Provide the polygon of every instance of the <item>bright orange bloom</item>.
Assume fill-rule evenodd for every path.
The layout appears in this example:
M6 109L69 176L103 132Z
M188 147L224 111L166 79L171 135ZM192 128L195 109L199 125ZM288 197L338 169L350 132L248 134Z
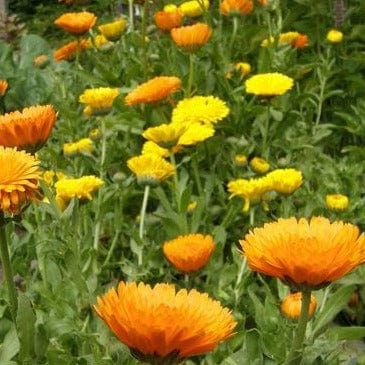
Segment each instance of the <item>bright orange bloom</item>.
M252 12L254 5L252 0L223 0L220 4L220 11L223 15L227 15L230 13L240 13L246 15Z
M281 303L281 312L287 317L294 320L299 318L301 313L302 301L302 294L301 292L297 292L295 293L291 293L289 294L285 297L284 298ZM308 315L310 317L313 315L316 308L317 304L315 297L311 295Z
M116 335L118 339L129 347L133 355L143 362L154 363L167 363L171 364L190 356L202 354L212 350L222 341L231 337L236 323L228 308L223 308L219 302L212 299L205 293L200 293L194 289L188 291L183 289L176 292L174 286L170 284L156 284L153 288L143 283L128 283L120 282L117 289L111 288L102 298L98 297L94 309Z
M183 49L187 51L194 51L199 48L206 44L210 37L212 33L212 29L208 25L204 23L195 23L197 24L172 29L170 34L172 38L176 45Z
M3 212L17 213L21 211L22 206L32 200L36 200L36 195L38 191L38 182L41 177L41 172L38 167L39 163L35 158L35 157L23 151L18 151L14 148L9 148L0 146L0 210Z
M8 147L16 147L19 149L29 150L29 152L33 152L41 148L48 138L56 121L57 114L52 105L39 105L26 108L24 108L22 112L16 111L9 113L0 116L0 145Z
M211 235L204 236L201 234L188 234L190 235L180 236L172 240L164 242L163 251L165 256L172 265L177 269L185 273L197 271L207 264L215 248L215 244Z
M161 100L180 89L181 85L181 81L178 77L168 76L160 76L152 79L138 86L128 94L125 98L125 103L130 106L140 103L153 103Z
M183 15L182 11L178 9L177 9L173 12L159 11L154 14L154 20L158 28L164 31L169 31L174 28L179 27L181 26Z
M299 34L291 43L291 45L293 48L302 49L308 46L309 41L308 40L308 36L304 34Z
M73 41L61 47L54 51L53 58L54 56L54 61L57 62L68 59L76 54L78 48L79 46L79 50L81 50L85 49L86 45L86 40L81 40L80 42L76 41Z
M96 22L97 18L93 13L88 12L84 11L85 12L71 13L66 13L57 18L54 22L55 25L67 32L76 35L80 35L86 33L89 29L93 27Z
M326 217L314 217L307 221L304 217L298 220L294 217L286 219L279 218L277 222L267 223L261 228L256 228L245 236L240 242L245 256L251 269L260 273L278 278L297 287L308 286L314 289L322 287L340 278L359 265L365 262L365 235L359 233L359 229L354 225L339 221L331 223Z
M7 81L3 80L0 80L0 96L3 96L5 93L8 87L8 85Z

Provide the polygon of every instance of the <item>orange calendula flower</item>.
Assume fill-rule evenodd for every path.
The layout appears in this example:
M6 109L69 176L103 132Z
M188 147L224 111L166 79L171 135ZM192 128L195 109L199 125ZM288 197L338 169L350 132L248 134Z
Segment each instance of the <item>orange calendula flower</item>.
M197 271L206 265L214 251L215 245L212 235L192 234L180 236L163 244L163 252L168 261L179 271L186 273Z
M63 14L54 21L55 25L67 32L76 35L81 35L85 33L94 26L95 22L96 24L97 17L92 13L84 11L84 12L71 13L67 13Z
M77 50L81 51L82 50L86 48L86 40L83 40L79 41L74 41L70 42L63 46L55 50L53 54L54 61L57 62L70 59L72 56L76 55Z
M220 11L223 15L227 15L231 13L240 13L246 15L252 12L254 5L252 0L223 0L220 4Z
M164 11L159 11L154 14L154 21L158 28L164 31L169 31L174 28L179 27L181 26L183 15L182 11L178 9L177 8L174 12L168 11L170 12Z
M141 361L154 364L161 363L177 363L188 357L205 353L212 350L222 341L232 336L236 323L229 309L221 306L220 302L212 299L205 293L200 293L194 289L188 291L183 289L176 292L174 285L158 283L153 288L143 283L138 284L134 282L128 283L120 282L117 289L111 289L101 297L97 297L97 304L93 308L118 338L122 342L130 348L131 353Z
M357 226L339 221L331 223L326 217L312 217L309 221L305 218L297 219L293 217L286 219L280 218L275 222L265 224L262 228L256 228L248 233L240 242L245 256L251 269L260 273L278 278L299 289L304 288L318 289L340 278L359 265L365 262L365 235L360 233Z
M170 34L172 38L176 45L185 50L189 52L192 52L200 48L207 43L210 38L212 33L212 29L208 25L204 23L195 23L197 24L172 29Z
M38 182L41 177L41 172L38 166L39 164L35 157L23 151L19 151L14 148L9 148L0 146L0 209L2 212L19 213L23 205L26 204L30 201L35 200L39 189Z
M138 86L128 94L125 98L125 103L130 106L140 103L153 103L161 100L165 98L174 92L178 91L181 87L181 81L178 77L170 76L160 76L152 79Z
M0 96L3 96L5 93L8 87L8 85L7 81L3 80L0 80Z
M19 149L24 149L30 152L34 152L41 148L48 138L56 121L57 114L52 105L38 105L25 108L22 112L18 111L4 114L0 116L0 145L10 147L16 147Z
M300 316L302 304L302 294L301 292L297 292L295 293L291 293L286 296L285 297L282 301L281 304L281 312L287 317L295 320L299 318ZM312 317L316 308L317 304L315 297L311 295L308 314L309 317Z

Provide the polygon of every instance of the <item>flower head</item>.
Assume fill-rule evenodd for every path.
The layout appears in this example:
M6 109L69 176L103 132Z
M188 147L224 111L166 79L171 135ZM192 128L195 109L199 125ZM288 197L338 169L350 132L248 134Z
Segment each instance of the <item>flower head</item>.
M96 114L104 114L110 111L111 108L115 99L119 94L119 90L116 88L102 87L97 88L87 89L79 96L79 102L85 104L89 107L91 113Z
M0 145L10 147L16 147L19 149L23 149L34 152L43 146L43 145L47 140L52 130L57 118L57 114L52 105L38 105L25 108L21 111L16 111L9 113L0 116Z
M190 235L180 236L163 244L163 252L168 261L178 270L185 273L193 272L199 270L207 264L215 248L215 244L212 236L208 235L205 236L201 234L188 234Z
M328 209L336 211L343 211L347 209L349 205L349 200L347 196L346 195L338 194L328 194L325 199L326 205Z
M126 27L126 23L127 23L125 19L118 19L118 20L98 26L98 29L102 35L108 39L108 40L113 41L118 40L120 36L125 29Z
M244 204L243 211L246 212L248 211L252 202L256 202L262 199L263 196L270 190L266 181L264 178L258 178L254 179L240 179L234 180L229 182L227 186L230 194L230 198L237 196L244 200Z
M122 343L128 346L133 354L141 361L155 363L172 360L173 357L177 361L188 357L205 353L212 350L222 341L231 337L236 324L228 308L223 308L219 302L212 299L205 293L200 293L194 289L189 291L182 289L177 292L172 284L156 284L153 288L143 283L128 283L120 282L117 289L111 289L101 297L97 297L97 304L94 309L110 328Z
M288 31L290 32L280 33L280 34L277 41L278 45L290 45L291 47L300 49L306 47L308 44L308 39L307 35L294 31ZM273 37L269 37L271 38L266 39L261 42L261 46L266 47L270 44L274 43L275 42L275 38Z
M88 154L92 153L95 149L93 141L89 138L83 138L76 142L69 142L64 144L63 147L63 151L64 155L68 156L72 156L72 155L85 153Z
M326 36L326 38L329 42L334 43L338 43L342 42L343 38L343 34L341 31L334 29L330 29L332 30L329 30Z
M178 77L168 76L160 76L152 79L138 86L128 94L125 98L125 103L131 106L140 103L153 103L161 100L165 98L174 92L178 91L181 86L181 81Z
M247 93L251 93L256 95L269 96L281 95L285 93L292 88L294 83L293 79L287 76L280 73L268 73L262 74L255 75L246 80L245 84Z
M68 60L69 59L75 55L78 49L81 50L85 49L86 45L86 40L83 40L79 41L73 41L66 44L55 50L53 54L54 61L57 62L64 60Z
M165 160L161 157L157 155L153 154L146 154L137 156L130 158L127 162L128 167L137 177L138 182L143 185L155 185L162 181L167 179L175 173L175 169L173 165Z
M171 36L176 45L184 50L189 52L193 52L201 47L207 43L210 38L212 33L212 29L208 25L204 23L195 23L197 24L187 26L183 26L178 28L173 28L170 33Z
M238 154L234 156L234 161L237 166L243 166L247 165L247 156L242 154Z
M231 13L240 13L246 15L252 12L254 5L252 0L223 0L220 4L220 11L223 15L227 15Z
M97 18L93 13L88 12L84 11L85 12L69 13L64 13L54 21L55 25L67 32L76 35L80 35L86 33L89 29L93 27L96 22Z
M183 2L178 9L181 11L184 16L191 17L197 17L201 15L206 11L207 11L210 5L209 0L191 0Z
M249 164L252 170L256 172L257 173L263 174L269 171L270 167L270 166L269 162L264 159L260 157L254 157L250 160Z
M196 123L200 124L211 125L216 123L226 117L230 111L225 102L217 97L211 96L192 96L194 97L184 99L178 102L177 106L173 109L172 116L172 122L178 124L187 125Z
M297 292L295 293L291 293L284 297L284 298L281 303L281 312L287 317L294 320L298 319L300 317L302 302L302 294L301 292ZM308 313L309 317L312 317L316 308L317 304L315 297L311 294L310 302L309 307L309 311Z
M0 146L0 210L3 212L17 213L21 211L22 206L30 201L35 200L39 189L38 182L41 177L41 172L38 166L39 164L35 157L23 151L18 151L14 148L9 148Z
M5 93L8 87L8 84L6 80L0 80L0 96L3 96Z
M251 71L251 65L249 63L245 62L239 62L235 64L234 69L240 73L241 77L244 77L248 75Z
M104 183L101 179L93 175L85 176L79 178L64 178L59 180L55 183L56 193L56 199L62 209L69 203L72 198L76 198L80 200L92 200L92 194L98 190Z
M359 265L365 262L365 234L360 235L359 230L356 226L339 221L331 223L326 217L313 217L309 220L302 218L298 220L294 217L286 219L280 218L275 222L265 224L262 228L256 228L248 233L240 242L245 256L251 269L260 273L278 278L298 288L303 287L320 288L340 278Z
M168 149L161 147L156 143L148 140L148 141L145 142L142 147L142 154L154 154L158 155L163 158L165 158L169 157L170 153Z
M301 171L291 168L286 169L277 169L272 171L265 176L267 180L271 190L287 195L291 194L301 186L303 182L303 176Z
M108 44L109 46L111 43L104 35L100 34L97 34L96 36L90 37L85 40L85 48L89 49L94 48L99 49Z
M177 8L174 12L170 11L159 11L154 14L154 20L158 28L164 31L169 31L174 28L181 26L183 15L182 11L178 9Z

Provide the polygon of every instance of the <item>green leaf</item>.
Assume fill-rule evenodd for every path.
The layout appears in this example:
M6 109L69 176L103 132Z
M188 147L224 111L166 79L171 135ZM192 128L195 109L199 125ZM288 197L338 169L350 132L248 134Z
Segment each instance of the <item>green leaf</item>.
M34 327L36 319L31 303L28 297L24 294L20 293L18 297L18 306L17 325L20 343L21 345L20 357L24 363L28 360L32 358L34 354Z
M7 362L13 358L16 354L18 354L20 348L19 341L15 327L16 326L12 326L8 333L6 335L0 350L0 364Z
M325 332L327 333L334 336L339 340L360 340L364 338L365 338L365 326L360 326L362 327L334 327L330 328Z
M354 284L349 286L344 286L340 288L330 297L322 310L318 312L314 320L313 327L313 338L316 338L322 331L323 327L333 320L338 313L344 308L345 308L355 288Z

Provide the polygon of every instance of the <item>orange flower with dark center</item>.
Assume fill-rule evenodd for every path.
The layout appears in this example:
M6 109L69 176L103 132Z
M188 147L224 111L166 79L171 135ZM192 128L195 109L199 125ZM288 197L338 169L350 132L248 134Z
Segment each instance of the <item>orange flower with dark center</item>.
M177 269L185 273L197 271L207 264L215 248L215 244L212 235L203 236L202 234L188 234L190 235L180 236L172 240L164 242L163 251L165 256L172 265Z
M22 206L32 200L36 200L36 195L38 191L38 182L41 177L41 172L38 167L39 163L35 158L35 157L23 151L18 151L14 148L9 148L0 146L0 210L3 212L17 213L21 211Z
M125 103L130 106L140 103L153 103L161 100L180 89L181 85L181 81L178 77L168 76L160 76L152 79L138 86L128 94L125 98Z
M220 4L220 11L223 15L227 15L230 13L240 13L246 15L252 12L254 5L252 0L223 0Z
M178 9L177 9L173 12L159 11L154 14L154 20L158 28L164 31L169 31L174 28L181 26L183 15L182 11Z
M27 108L24 108L22 112L16 111L9 113L0 116L0 145L8 147L15 147L33 152L41 148L48 138L56 121L57 114L52 105L38 105Z
M67 32L76 35L81 35L85 33L94 26L95 22L96 24L97 17L92 13L84 11L85 12L70 13L66 13L57 18L54 22L55 25Z
M212 29L208 25L204 23L195 23L197 24L172 29L170 34L175 44L184 50L189 51L194 51L198 49L207 43L210 38L212 33Z
M275 222L265 224L262 228L256 228L245 236L244 240L240 241L244 255L247 259L249 267L253 270L266 275L276 277L298 288L309 287L316 289L324 286L340 278L359 265L365 262L365 235L360 233L358 228L354 225L339 221L331 223L326 217L313 217L308 221L304 218L297 220L296 218L280 219Z
M3 96L5 93L8 87L8 85L7 81L3 80L0 80L0 96Z
M53 54L54 61L57 62L64 60L68 60L70 58L75 55L78 50L80 51L86 48L86 40L83 40L79 41L74 41L70 42L63 46L55 50Z
M177 292L172 284L156 284L153 288L143 283L128 283L120 282L117 289L111 289L102 297L97 297L97 305L93 307L97 313L105 322L118 338L122 342L129 347L133 355L141 361L155 364L160 363L167 363L172 364L187 357L202 354L212 350L222 341L232 336L236 322L227 308L223 308L219 302L212 299L205 293L200 293L194 289L188 291L184 289Z

